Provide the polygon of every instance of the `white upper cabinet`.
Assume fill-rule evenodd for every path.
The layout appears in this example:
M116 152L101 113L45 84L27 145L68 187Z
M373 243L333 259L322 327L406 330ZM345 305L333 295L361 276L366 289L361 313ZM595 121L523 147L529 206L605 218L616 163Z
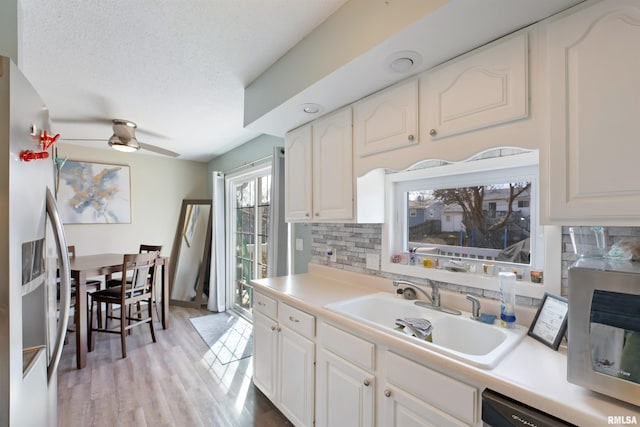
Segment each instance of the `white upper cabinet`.
M354 188L352 146L352 125L351 108L346 108L290 132L285 136L285 217L288 222L323 222L338 221L351 222L354 217Z
M400 161L400 167L407 167L401 157L407 157L409 161L415 157L415 147L419 144L418 135L418 81L413 79L374 94L353 105L353 129L356 176L360 176L372 169L382 167L394 167L393 163ZM393 155L388 154L393 150Z
M352 108L347 108L313 122L313 167L314 171L313 190L313 213L314 219L319 221L348 220L352 219L354 210L353 189L352 128Z
M284 141L285 149L285 214L287 221L309 221L311 218L312 206L312 184L313 180L312 157L312 135L311 126L307 125L289 132L286 136Z
M540 65L537 26L532 26L463 55L423 74L419 80L420 130L420 140L424 159L441 159L451 161L465 160L482 151L498 147L518 147L530 149L539 149L544 132L545 102L540 77Z
M547 25L547 47L549 82L549 140L541 158L542 196L543 207L542 220L549 223L567 224L637 225L640 220L640 142L640 53L640 5L638 1L608 0L576 7L577 12L554 18Z
M426 73L420 83L424 96L422 130L422 136L433 140L450 137L459 134L523 118L528 115L528 89L527 85L528 55L528 46L527 33L521 33L517 36L508 38L493 46L451 63L435 71Z

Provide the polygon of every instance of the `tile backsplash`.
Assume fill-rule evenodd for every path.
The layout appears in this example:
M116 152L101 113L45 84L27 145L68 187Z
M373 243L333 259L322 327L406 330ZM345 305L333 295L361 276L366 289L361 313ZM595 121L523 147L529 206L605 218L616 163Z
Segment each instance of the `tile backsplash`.
M319 223L311 225L311 262L351 271L392 279L400 278L399 276L376 269L367 268L367 258L379 260L381 253L381 246L382 224L340 224ZM568 267L578 258L573 252L568 226L562 228L562 295L567 296L567 283ZM625 239L640 239L640 227L608 227L608 246ZM443 287L454 291L478 293L478 289L445 283L439 283ZM538 300L531 298L518 298L518 304L525 305L538 305ZM334 249L336 253L336 259L333 263L326 254L329 247ZM483 296L490 298L497 298L496 292L484 291Z

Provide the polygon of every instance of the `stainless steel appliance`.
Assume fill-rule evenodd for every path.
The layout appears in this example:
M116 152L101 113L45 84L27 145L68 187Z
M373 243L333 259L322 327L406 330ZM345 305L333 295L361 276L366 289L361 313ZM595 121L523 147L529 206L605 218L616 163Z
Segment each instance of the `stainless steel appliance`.
M485 389L482 394L482 419L484 427L510 427L514 426L559 427L573 426L574 425L542 412L489 389Z
M67 245L57 212L54 196L54 163L49 144L53 142L44 131L51 131L48 111L39 96L15 64L8 58L0 57L0 186L0 426L55 426L57 422L57 368L69 316L69 265L66 249Z
M569 269L568 282L569 289L568 346L568 357L567 361L568 381L607 395L640 406L640 263L627 261L616 261L603 258L587 258L580 260Z

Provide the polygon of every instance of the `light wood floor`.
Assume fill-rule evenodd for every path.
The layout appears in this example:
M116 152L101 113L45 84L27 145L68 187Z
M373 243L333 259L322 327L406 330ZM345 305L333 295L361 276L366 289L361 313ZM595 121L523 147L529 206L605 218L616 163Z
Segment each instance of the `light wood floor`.
M215 361L211 351L191 325L188 318L210 313L206 311L171 306L169 329L163 330L158 321L154 325L158 342L153 343L147 325L135 328L133 334L127 337L127 358L122 360L119 335L97 334L96 349L88 355L87 367L81 370L75 368L75 337L71 333L69 342L64 348L58 376L58 423L59 427L114 426L174 426L185 427L198 426L233 427L256 426L292 426L252 383L252 357L223 365Z

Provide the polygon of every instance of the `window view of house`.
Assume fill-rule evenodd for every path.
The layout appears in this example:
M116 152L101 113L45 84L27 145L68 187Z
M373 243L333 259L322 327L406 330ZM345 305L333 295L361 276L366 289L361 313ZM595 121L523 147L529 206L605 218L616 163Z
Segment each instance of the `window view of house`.
M235 308L244 311L251 311L253 296L253 291L250 281L257 278L265 278L267 274L268 246L268 240L271 181L270 173L241 181L235 185L235 230L233 234L235 253L235 268L233 281L234 285L233 299Z
M430 189L410 191L406 193L407 216L407 252L418 247L423 253L444 254L455 254L461 257L484 259L491 259L529 264L529 241L531 230L530 200L531 196L531 181L431 190Z

